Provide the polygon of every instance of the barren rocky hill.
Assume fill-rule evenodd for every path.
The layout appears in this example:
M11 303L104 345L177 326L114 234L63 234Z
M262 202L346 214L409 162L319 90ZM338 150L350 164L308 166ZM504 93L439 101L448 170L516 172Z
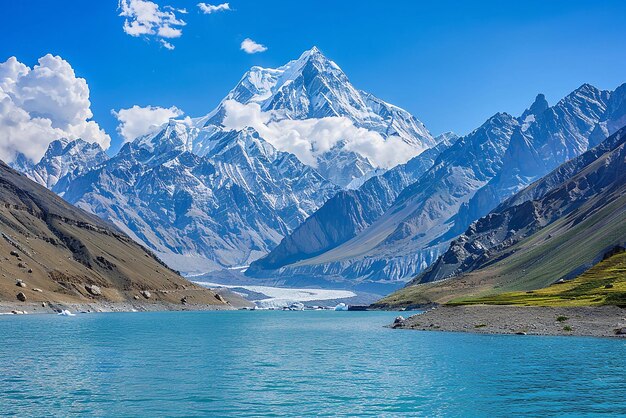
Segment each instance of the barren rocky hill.
M103 220L69 204L55 194L0 162L0 301L77 304L94 303L168 304L211 305L217 307L227 307L226 301L211 291L191 283L166 266L149 251Z

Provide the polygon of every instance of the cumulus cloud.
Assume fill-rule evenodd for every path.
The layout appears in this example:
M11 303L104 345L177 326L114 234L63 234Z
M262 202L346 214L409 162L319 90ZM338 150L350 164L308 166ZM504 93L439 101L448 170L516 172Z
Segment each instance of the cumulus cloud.
M166 108L155 106L150 106L142 107L136 105L127 109L121 109L118 111L112 111L112 114L117 118L120 123L117 129L118 133L121 135L125 142L131 141L138 137L152 132L171 119L181 116L185 113L174 106Z
M38 64L31 69L13 57L0 64L0 159L11 162L19 152L36 162L42 157L50 142L63 137L70 139L82 138L86 141L98 143L105 149L110 145L110 137L99 126L96 122L90 120L93 116L90 106L88 85L83 78L77 78L71 65L60 57L48 54L38 60Z
M205 14L210 14L222 11L227 11L231 10L229 3L224 3L216 5L209 4L205 3L198 3L197 5L201 11Z
M152 36L158 38L164 38L168 39L181 37L182 33L182 27L186 25L186 22L176 16L176 12L183 14L187 11L183 9L175 9L169 6L165 6L162 11L157 3L147 0L119 0L118 9L121 10L119 15L126 18L123 27L124 32L132 36ZM174 46L170 43L161 39L161 44L168 49L174 49Z
M256 42L249 38L246 38L241 44L240 49L244 51L249 54L260 53L266 51L268 48L265 46Z
M419 152L396 135L386 139L376 132L354 126L350 119L343 117L328 117L317 119L272 121L271 113L262 111L258 103L242 104L232 99L224 103L226 113L223 124L227 129L240 130L246 127L251 127L258 131L261 136L279 150L292 153L302 162L313 167L317 167L317 157L337 146L341 147L345 150L354 152L366 158L376 167L389 168L407 161Z

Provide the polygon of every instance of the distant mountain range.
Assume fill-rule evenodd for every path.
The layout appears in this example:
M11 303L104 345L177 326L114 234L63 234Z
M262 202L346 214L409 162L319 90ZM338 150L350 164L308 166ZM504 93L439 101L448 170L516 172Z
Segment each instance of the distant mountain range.
M405 111L355 88L338 66L315 48L277 69L253 67L213 110L201 118L172 120L155 131L124 145L117 155L109 158L99 146L80 141L54 141L42 159L35 163L19 155L13 166L75 205L109 221L154 252L170 266L187 274L198 274L225 269L243 270L250 280L274 281L286 285L350 288L380 294L400 287L423 271L447 251L451 241L502 202L562 164L596 146L626 123L626 84L611 92L584 84L551 107L541 93L520 117L498 112L470 134L459 138L451 132L434 138L420 121Z
M199 273L217 269L246 266L268 252L339 191L355 187L374 174L381 172L399 155L404 161L437 143L423 124L407 112L355 88L337 65L313 47L296 60L276 69L252 68L213 111L200 118L171 121L156 132L126 143L115 157L108 158L99 147L82 142L54 141L41 161L35 163L19 155L13 166L81 208L110 221L137 241L153 250L173 268L189 273ZM301 148L284 151L285 137L299 136ZM388 156L377 161L382 148Z
M314 215L267 256L253 263L248 274L258 277L272 277L325 280L343 285L400 286L423 270L448 248L449 242L471 224L510 196L564 162L581 154L601 141L623 123L626 113L626 84L612 92L600 90L586 83L550 108L542 94L519 118L503 113L495 115L473 132L457 140L438 155L432 166L403 189L389 206L367 226L356 231L353 211L333 210L333 216ZM350 232L330 245L317 245L321 231L338 230L346 224ZM309 222L309 233L302 233Z
M567 162L531 185L509 198L488 214L470 225L466 231L452 241L446 252L425 271L416 277L409 285L379 302L378 307L397 307L486 297L512 291L533 291L564 280L573 279L615 251L626 246L626 128L622 128L598 146Z
M68 183L78 176L86 172L90 169L98 166L106 162L109 158L105 151L96 143L88 143L81 139L72 141L64 138L54 141L49 145L47 151L39 162L35 164L29 160L22 154L18 154L16 159L12 164L13 168L17 169L39 184L51 189L62 179L64 184Z

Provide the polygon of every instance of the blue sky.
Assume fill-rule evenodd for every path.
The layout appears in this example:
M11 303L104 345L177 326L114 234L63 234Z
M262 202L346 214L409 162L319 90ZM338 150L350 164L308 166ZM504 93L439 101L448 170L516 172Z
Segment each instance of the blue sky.
M498 110L518 114L530 104L537 93L544 92L551 104L584 82L611 90L626 81L626 33L623 29L626 12L626 1L471 1L463 2L441 1L229 1L232 10L203 15L193 0L152 0L160 5L186 9L188 13L179 15L186 23L179 38L167 40L176 48L168 51L155 38L131 37L123 31L124 18L119 16L117 0L9 0L2 3L3 23L0 27L0 63L11 56L32 67L46 53L58 54L70 63L78 75L88 81L94 118L113 138L112 152L119 148L120 136L115 132L118 122L110 111L137 105L176 106L192 117L209 113L251 65L279 66L314 45L339 64L355 85L413 113L435 134L448 130L466 134ZM246 37L268 46L266 52L248 55L239 48Z

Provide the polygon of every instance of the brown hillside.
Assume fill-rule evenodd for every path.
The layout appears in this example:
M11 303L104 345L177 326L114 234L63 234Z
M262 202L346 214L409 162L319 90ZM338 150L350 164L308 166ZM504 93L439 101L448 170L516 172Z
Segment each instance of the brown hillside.
M0 162L0 301L18 301L17 295L23 292L27 302L83 303L98 302L122 302L151 303L164 302L181 304L183 297L188 304L209 304L217 307L226 305L213 292L191 283L167 267L150 252L108 223L69 204L53 193ZM19 287L18 281L22 281L24 285Z

